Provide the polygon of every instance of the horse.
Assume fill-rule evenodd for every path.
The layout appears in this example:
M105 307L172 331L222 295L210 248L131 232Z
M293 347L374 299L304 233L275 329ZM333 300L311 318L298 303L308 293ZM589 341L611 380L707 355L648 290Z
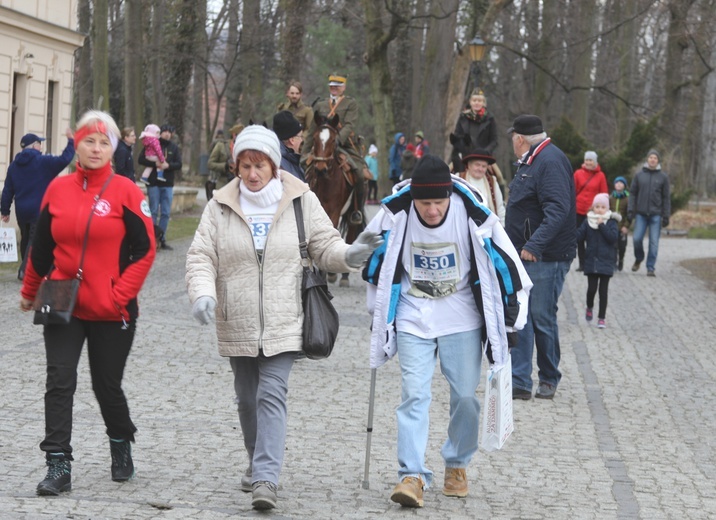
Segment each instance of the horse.
M350 223L349 218L354 209L352 193L352 187L355 182L363 182L362 178L356 179L347 162L345 154L339 152L337 138L338 134L339 116L335 115L329 120L316 112L314 116L316 130L313 136L313 148L307 160L306 175L306 180L311 190L315 193L335 228L339 230L347 243L351 244L365 227L364 223L356 225ZM339 285L344 288L349 286L348 273L343 273ZM328 280L335 283L336 274L329 273ZM359 211L363 212L363 205L361 200Z

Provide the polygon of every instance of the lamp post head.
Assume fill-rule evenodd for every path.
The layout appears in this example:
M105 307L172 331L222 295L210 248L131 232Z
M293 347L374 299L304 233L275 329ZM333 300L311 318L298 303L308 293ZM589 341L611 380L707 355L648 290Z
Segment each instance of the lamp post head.
M484 57L487 50L487 44L476 34L473 39L468 43L468 49L470 58L472 62L480 62Z

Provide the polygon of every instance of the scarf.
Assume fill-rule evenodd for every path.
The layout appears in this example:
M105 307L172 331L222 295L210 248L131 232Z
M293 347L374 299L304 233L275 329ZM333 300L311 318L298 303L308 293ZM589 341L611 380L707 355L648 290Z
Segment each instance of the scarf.
M262 208L266 208L279 202L283 194L283 186L279 178L272 178L261 190L254 192L247 189L241 180L239 185L240 193L240 199L244 199L252 205Z
M619 199L624 198L629 196L629 194L628 190L624 190L620 192L614 189L611 195L614 198Z
M591 210L587 214L587 219L589 227L593 229L598 229L598 223L599 219L602 219L604 224L610 218L612 218L612 213L614 212L608 210L607 212L601 215L598 215Z

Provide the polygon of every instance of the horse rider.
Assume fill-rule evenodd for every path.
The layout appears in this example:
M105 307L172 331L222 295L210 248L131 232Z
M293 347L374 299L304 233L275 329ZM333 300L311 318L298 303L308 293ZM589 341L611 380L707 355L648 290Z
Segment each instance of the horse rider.
M277 113L286 110L292 113L301 125L303 129L303 139L306 139L307 130L313 117L313 109L302 102L302 85L299 81L293 80L289 83L286 93L287 101L280 103L277 107Z
M338 157L342 155L347 166L353 174L353 211L350 218L350 224L357 225L363 223L364 185L366 178L363 171L368 169L364 161L357 134L353 128L358 119L359 107L355 99L344 95L346 87L346 75L334 74L329 75L329 89L330 95L328 99L320 99L314 103L314 110L330 120L335 115L339 115L338 136ZM313 148L313 139L316 128L315 120L311 118L310 127L307 133L303 148L303 153L308 168L312 159L310 155Z

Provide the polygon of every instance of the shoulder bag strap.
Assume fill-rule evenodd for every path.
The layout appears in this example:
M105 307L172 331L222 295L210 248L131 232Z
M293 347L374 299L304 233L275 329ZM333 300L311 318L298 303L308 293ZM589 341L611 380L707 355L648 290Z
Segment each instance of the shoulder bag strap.
M109 184L115 173L112 172L102 187L100 191L94 198L94 202L91 209L84 236L79 266L76 276L78 280L82 280L83 274L83 270L82 268L86 249L88 240L88 237L91 221L98 203Z
M299 247L301 258L301 262L305 270L308 270L309 261L309 257L307 249L302 208L301 197L293 199L294 210L296 218L296 223L299 242Z

